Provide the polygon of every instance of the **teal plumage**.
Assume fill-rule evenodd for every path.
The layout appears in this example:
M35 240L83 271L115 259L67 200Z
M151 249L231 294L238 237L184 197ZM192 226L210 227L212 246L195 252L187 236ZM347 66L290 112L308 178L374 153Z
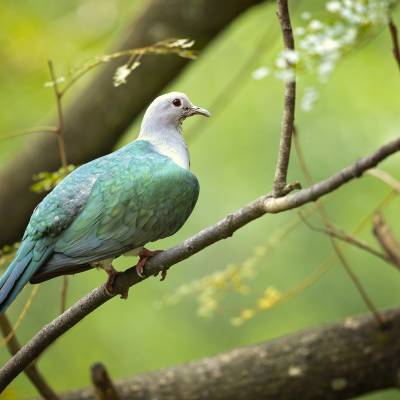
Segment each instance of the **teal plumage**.
M90 162L80 167L64 179L34 210L14 260L0 279L0 313L5 310L28 281L36 283L56 276L78 272L90 268L90 263L116 257L133 249L139 248L150 242L172 235L184 224L195 206L199 192L199 185L196 177L187 169L179 165L170 157L164 154L153 140L143 140L139 139L113 153Z

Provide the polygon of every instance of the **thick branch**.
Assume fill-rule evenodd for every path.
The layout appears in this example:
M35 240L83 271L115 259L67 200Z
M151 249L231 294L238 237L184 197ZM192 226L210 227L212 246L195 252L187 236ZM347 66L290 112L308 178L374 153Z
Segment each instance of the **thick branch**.
M308 330L272 341L241 348L184 365L147 373L117 382L116 387L123 400L134 399L139 400L152 399L175 400L232 400L263 399L286 400L292 399L313 400L319 399L330 400L347 399L377 390L398 387L400 366L400 309L383 312L389 326L383 330L379 329L374 319L370 315L354 318L320 328ZM94 400L93 391L89 388L70 392L61 397L65 400Z
M400 150L400 137L386 144L370 155L361 159L327 179L300 191L280 198L274 198L270 196L263 196L231 214L213 226L207 228L178 245L150 258L146 264L146 273L147 277L159 272L189 257L214 243L231 236L238 229L267 213L277 213L296 208L315 200L337 189L346 183L361 176L366 170L374 167L381 161ZM0 391L4 390L7 385L45 350L55 340L104 303L119 293L125 293L131 286L143 280L136 274L136 269L134 267L117 276L114 286L114 294L110 295L103 286L98 287L84 297L61 315L45 326L13 357L0 369Z
M284 108L282 122L280 142L273 189L273 193L275 197L282 196L285 192L291 147L292 135L294 128L295 106L296 86L295 77L291 78L285 83ZM294 51L294 41L291 24L287 0L277 0L277 13L281 28L285 49Z
M127 84L117 88L112 87L112 78L118 63L108 63L71 105L65 109L64 118L65 144L69 160L72 164L81 164L110 151L121 136L160 91L174 80L189 61L172 55L171 56L147 57L135 73L130 76ZM140 47L171 37L190 37L196 41L196 49L202 50L233 20L251 7L262 2L262 0L150 0L145 2L144 10L127 26L120 42L113 47L112 51ZM20 240L24 229L32 211L40 199L38 195L29 191L32 181L32 175L44 171L53 171L59 169L59 158L56 149L57 136L50 133L37 133L4 169L0 169L0 208L2 219L2 225L8 228L0 230L0 246Z

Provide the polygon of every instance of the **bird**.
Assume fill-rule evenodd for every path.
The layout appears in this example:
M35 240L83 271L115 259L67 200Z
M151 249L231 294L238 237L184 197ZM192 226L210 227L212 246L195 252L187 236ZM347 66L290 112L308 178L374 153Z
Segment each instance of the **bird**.
M147 260L157 252L146 249L145 245L174 234L181 228L193 211L199 195L199 181L190 170L190 161L188 148L183 136L182 122L193 115L211 116L206 109L193 105L186 94L179 92L171 92L157 97L148 107L144 115L137 139L111 153L84 164L65 177L38 205L33 212L14 258L0 279L0 314L6 310L27 283L39 283L56 277L85 271L99 265L105 267L108 277L106 288L111 291L116 272L111 264L113 259L123 254L133 254L140 257L135 269L140 277L144 277L144 267Z

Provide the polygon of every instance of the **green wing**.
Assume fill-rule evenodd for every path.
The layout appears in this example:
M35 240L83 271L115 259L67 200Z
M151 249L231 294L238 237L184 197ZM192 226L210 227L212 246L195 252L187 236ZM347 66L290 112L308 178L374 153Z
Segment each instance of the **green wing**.
M42 271L48 273L49 271L67 273L74 272L77 266L117 256L131 249L142 246L149 242L172 235L182 226L191 213L198 198L199 188L198 182L194 175L177 165L171 160L154 151L148 142L137 141L126 147L126 151L120 153L114 163L108 163L107 170L98 177L84 208L69 227L58 238L54 247L54 254Z

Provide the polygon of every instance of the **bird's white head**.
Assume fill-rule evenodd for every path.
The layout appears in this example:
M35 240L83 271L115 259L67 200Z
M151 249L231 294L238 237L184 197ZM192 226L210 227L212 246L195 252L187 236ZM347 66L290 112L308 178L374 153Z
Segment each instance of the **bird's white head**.
M155 131L172 129L181 130L181 123L187 118L196 115L202 115L208 117L211 115L206 109L193 105L186 94L179 92L171 92L160 96L155 99L146 110L142 123L141 132L149 134Z
M138 139L150 141L157 149L161 153L171 158L179 165L185 168L189 168L189 156L187 148L182 135L182 122L187 118L196 115L210 116L210 114L206 109L193 105L189 99L184 93L178 92L170 92L156 98L147 109L143 118Z

